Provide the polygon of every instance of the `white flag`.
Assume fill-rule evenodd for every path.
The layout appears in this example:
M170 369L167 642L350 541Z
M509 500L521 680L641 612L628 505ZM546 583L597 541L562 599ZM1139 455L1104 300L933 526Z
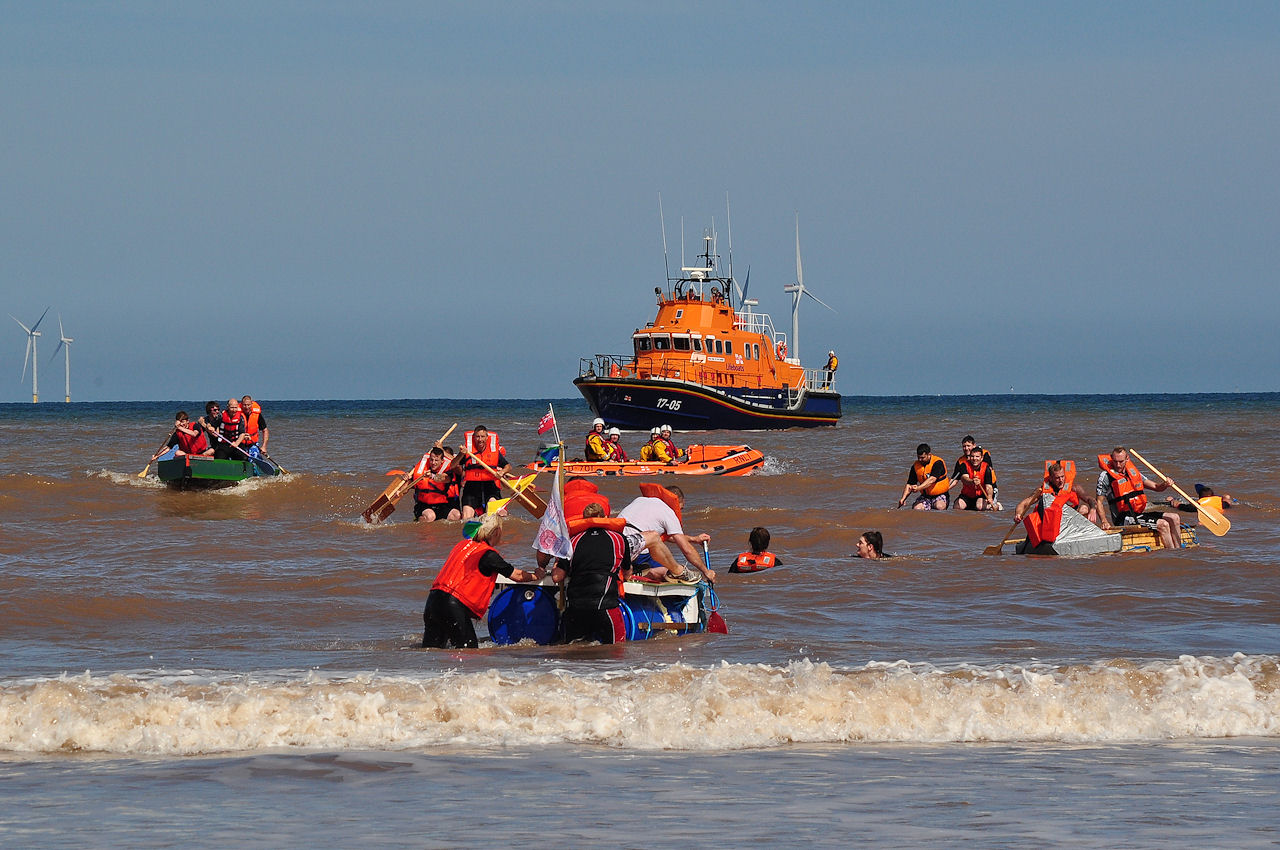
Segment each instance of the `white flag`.
M533 548L539 551L557 558L568 560L573 555L569 532L560 495L560 467L557 465L551 496L547 501L547 507L541 519Z

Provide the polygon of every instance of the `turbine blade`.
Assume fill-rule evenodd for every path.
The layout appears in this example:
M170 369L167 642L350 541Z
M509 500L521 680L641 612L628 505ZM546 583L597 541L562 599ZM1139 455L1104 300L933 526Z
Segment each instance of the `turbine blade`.
M804 294L806 295L815 301L833 312L838 312L833 308L829 305L822 301L807 290L804 290Z
M747 294L749 290L750 270L751 270L750 264L747 269L746 278L742 289L741 297L744 301L747 297Z
M24 331L30 334L32 330L11 314L9 314L12 319L22 327Z
M60 338L65 340L65 333L63 327L63 325L60 314L58 315L59 325L59 330Z
M56 347L53 353L47 362L50 363L55 360L57 355L65 345L65 341L60 341L58 347Z
M34 325L33 325L30 332L34 332L39 326L51 308L51 306L46 308L44 312Z
M30 357L32 353L32 343L33 337L29 335L26 350L24 357L24 362L20 384L25 380L25 374Z
M798 226L798 211L795 217L795 233L796 255L796 268L797 284L803 288L803 277Z

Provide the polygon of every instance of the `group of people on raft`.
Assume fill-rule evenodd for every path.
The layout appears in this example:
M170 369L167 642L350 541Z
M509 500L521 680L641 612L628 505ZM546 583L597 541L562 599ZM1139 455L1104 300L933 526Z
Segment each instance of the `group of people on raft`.
M944 460L932 452L928 443L919 444L916 451L917 459L909 471L907 481L898 503L900 509L914 493L916 497L912 502L912 508L918 510L945 510L949 507L960 510L995 511L1003 509L998 500L998 485L991 454L976 443L973 435L966 435L961 442L961 453L949 475ZM950 491L960 487L960 492L952 504L950 498Z
M621 431L616 427L606 429L604 418L595 418L592 423L592 430L586 435L584 455L586 462L625 462L630 459L620 443ZM672 437L672 428L668 425L651 428L649 441L640 449L639 461L649 463L675 463L686 453L676 445Z
M470 431L466 432L463 443L455 449L438 441L405 476L414 485L414 521L470 520L485 513L490 500L499 498L501 494L497 478L505 477L512 467L505 454L497 434L483 425L477 425Z
M247 394L240 399L230 398L223 409L217 401L208 401L205 406L206 413L192 423L186 410L176 412L173 431L164 446L151 457L152 463L172 449L175 456L192 456L242 460L246 457L256 459L264 455L269 437L267 422L260 405Z
M539 550L534 570L519 569L505 560L496 549L502 538L502 518L497 514L485 514L472 536L455 545L433 583L423 610L424 629L422 647L475 648L478 642L472 620L485 618L499 574L517 582L539 581L549 574L566 588L559 642L591 640L609 644L625 640L625 627L619 607L625 581L678 582L715 581L715 572L698 552L697 545L710 540L710 534L687 534L682 524L683 490L650 483L639 484L641 494L613 517L609 500L586 478L573 478L565 483L564 504L572 548L571 558L559 560ZM687 564L677 563L672 547L684 554Z

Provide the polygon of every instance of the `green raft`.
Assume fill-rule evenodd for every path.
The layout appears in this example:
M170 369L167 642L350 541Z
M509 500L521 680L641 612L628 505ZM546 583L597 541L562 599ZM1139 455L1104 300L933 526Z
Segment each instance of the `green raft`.
M176 489L207 489L231 486L247 479L262 477L273 477L280 474L280 468L264 458L235 460L184 455L160 460L157 464L157 475L161 481Z

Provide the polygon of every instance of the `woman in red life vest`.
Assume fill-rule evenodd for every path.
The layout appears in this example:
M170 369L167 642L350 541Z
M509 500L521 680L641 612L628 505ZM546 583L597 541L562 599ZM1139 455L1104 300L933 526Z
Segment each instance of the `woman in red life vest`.
M532 572L517 568L506 562L494 547L500 543L502 534L501 520L495 515L484 516L473 539L464 539L453 548L436 578L429 593L423 613L424 627L422 646L438 648L477 648L478 642L472 619L484 618L499 574L519 582L539 581L547 573L541 566Z
M760 571L781 565L782 561L772 553L768 551L771 537L769 531L763 527L754 527L749 534L749 541L750 551L739 554L729 569L729 573L747 573Z

